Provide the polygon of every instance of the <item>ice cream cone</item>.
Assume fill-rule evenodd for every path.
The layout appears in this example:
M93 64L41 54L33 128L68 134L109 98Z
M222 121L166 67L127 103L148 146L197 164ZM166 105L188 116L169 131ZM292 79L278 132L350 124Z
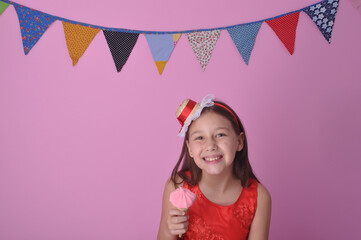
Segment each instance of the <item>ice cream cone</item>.
M189 190L182 187L180 187L170 193L170 201L173 205L175 207L179 210L183 212L187 212L188 210L192 205L196 199L196 195ZM181 238L182 234L178 234L179 238Z

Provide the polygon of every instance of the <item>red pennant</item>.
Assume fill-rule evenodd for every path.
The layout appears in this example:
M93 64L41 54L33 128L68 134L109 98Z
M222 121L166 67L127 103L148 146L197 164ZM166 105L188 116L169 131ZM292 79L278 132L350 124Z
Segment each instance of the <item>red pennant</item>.
M299 18L299 12L294 13L290 14L271 20L265 22L271 27L278 37L289 51L291 55L293 54L294 50L296 31L297 26Z

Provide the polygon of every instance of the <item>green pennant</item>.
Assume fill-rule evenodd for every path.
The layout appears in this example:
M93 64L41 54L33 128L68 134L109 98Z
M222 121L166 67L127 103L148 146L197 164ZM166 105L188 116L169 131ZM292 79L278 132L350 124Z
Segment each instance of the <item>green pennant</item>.
M0 15L4 12L9 5L8 3L2 2L0 0Z

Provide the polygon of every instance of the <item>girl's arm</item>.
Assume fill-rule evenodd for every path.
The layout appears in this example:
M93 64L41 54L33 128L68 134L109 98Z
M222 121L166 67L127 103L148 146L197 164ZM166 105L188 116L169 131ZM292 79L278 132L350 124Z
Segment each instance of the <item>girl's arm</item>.
M173 206L169 200L170 193L175 190L174 185L171 180L168 180L165 186L163 197L162 206L161 222L160 223L157 240L174 240L179 234L183 234L186 232L188 225L188 216L183 212L177 209Z
M257 188L258 193L257 202L257 209L252 223L251 226L248 238L248 240L268 240L270 224L271 212L271 197L269 193L266 188L262 185L258 183L258 190Z

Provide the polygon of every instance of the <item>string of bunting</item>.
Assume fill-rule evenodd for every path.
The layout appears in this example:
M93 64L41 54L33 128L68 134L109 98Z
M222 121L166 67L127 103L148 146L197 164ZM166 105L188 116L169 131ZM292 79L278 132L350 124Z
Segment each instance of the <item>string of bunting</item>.
M264 22L268 24L292 56L294 49L296 33L300 12L306 13L316 25L326 40L331 44L331 37L339 2L339 0L324 0L301 9L274 17L258 21L217 28L162 32L158 31L146 31L118 28L110 28L78 22L56 16L33 9L8 0L0 0L0 16L11 4L15 9L19 20L22 39L25 54L26 56L54 21L62 21L66 43L74 67L89 46L96 35L102 30L113 58L117 70L119 73L127 61L137 41L140 34L144 35L148 44L159 73L162 74L163 70L178 42L182 34L186 36L200 64L203 71L206 69L207 65L210 60L213 50L220 35L221 31L226 30L230 35L244 62L248 65L257 35L261 26Z

